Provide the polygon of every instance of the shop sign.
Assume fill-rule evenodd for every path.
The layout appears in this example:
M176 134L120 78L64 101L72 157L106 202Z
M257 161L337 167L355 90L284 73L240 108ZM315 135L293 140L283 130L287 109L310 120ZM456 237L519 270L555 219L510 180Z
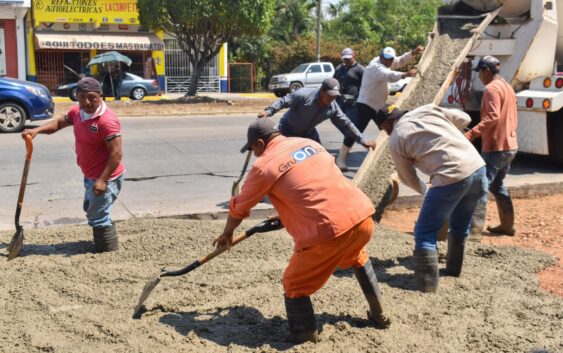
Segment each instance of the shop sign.
M137 0L37 0L33 1L34 19L35 23L48 22L59 22L84 23L96 22L99 23L123 23L126 17L131 24L138 24L138 11Z
M74 38L71 40L64 38L60 40L39 40L39 48L44 49L55 49L86 50L90 50L94 49L99 50L147 51L164 50L164 44L155 42L143 41L136 41L133 37L127 38L121 37L112 39L99 36L86 36L83 38Z

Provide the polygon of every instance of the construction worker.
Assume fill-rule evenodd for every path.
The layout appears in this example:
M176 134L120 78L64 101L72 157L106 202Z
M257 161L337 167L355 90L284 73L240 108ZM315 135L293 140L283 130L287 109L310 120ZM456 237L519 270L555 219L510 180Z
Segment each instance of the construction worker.
M358 142L366 148L375 148L375 141L367 141L350 120L342 111L335 101L336 97L340 96L340 84L335 78L327 78L322 83L321 88L302 88L277 100L258 114L258 118L270 117L280 110L286 108L290 108L280 119L278 128L284 136L293 137L301 137L308 138L320 143L320 138L315 126L328 119L346 136L353 136L354 141Z
M363 134L370 120L375 120L376 114L378 110L385 106L389 94L388 83L397 81L403 78L415 76L417 72L414 68L406 72L393 71L399 68L406 66L412 59L416 55L420 53L425 49L421 46L417 46L416 48L397 58L394 48L388 47L381 50L380 55L372 60L366 68L362 79L357 104L358 115L355 124L359 131ZM340 151L341 159L345 159L350 150L353 145L354 141L346 139Z
M376 124L389 135L389 149L400 179L403 183L423 195L424 199L414 230L415 248L413 253L414 263L414 272L417 289L424 292L435 292L438 287L438 258L436 248L436 240L438 232L445 221L449 221L448 247L446 269L448 275L459 277L462 268L465 240L468 234L472 215L479 199L486 194L487 186L485 163L473 146L463 135L462 131L471 121L469 115L458 110L441 108L431 103L408 112L389 106L379 111L376 117ZM430 176L431 185L429 189L417 175L415 168Z
M517 113L516 96L512 86L500 76L500 63L498 59L492 56L483 56L473 70L479 73L480 80L486 86L482 98L480 114L481 122L464 134L469 141L482 137L482 151L481 155L486 163L487 176L489 183L489 190L495 197L501 225L487 227L488 232L512 236L515 234L513 205L510 195L503 182L517 153ZM484 195L477 208L472 221L470 240L480 242L486 218L487 195Z
M22 137L29 135L33 138L38 134L51 134L69 126L73 126L77 162L84 175L84 186L85 190L83 206L89 224L93 229L93 235L96 252L118 251L118 242L116 226L110 219L110 210L120 191L123 181L125 168L122 162L122 144L120 123L117 117L102 100L102 88L99 82L91 77L85 77L78 81L77 86L78 105L73 106L65 115L48 123L33 129L27 129L22 132Z
M369 198L341 173L330 154L318 143L310 139L282 136L271 119L258 119L248 127L247 141L241 152L252 150L257 158L238 196L230 200L228 217L223 233L213 242L217 247L230 246L234 232L244 218L248 217L252 208L267 194L277 211L282 222L295 243L294 252L283 275L284 294L291 341L297 343L308 341L317 342L318 334L314 312L310 297L322 287L332 275L337 266L342 269L353 267L357 279L369 305L368 317L377 327L384 328L390 325L389 319L384 315L378 283L365 247L374 232L375 224L371 217L375 211Z
M355 52L350 48L345 48L341 54L342 63L335 70L334 78L339 81L341 89L341 95L336 98L337 103L346 116L355 124L357 119L357 111L356 102L359 92L364 71L364 67L355 60ZM347 170L346 157L350 150L346 146L351 146L354 142L354 136L346 136L342 147L337 157L336 162L337 166L342 170Z

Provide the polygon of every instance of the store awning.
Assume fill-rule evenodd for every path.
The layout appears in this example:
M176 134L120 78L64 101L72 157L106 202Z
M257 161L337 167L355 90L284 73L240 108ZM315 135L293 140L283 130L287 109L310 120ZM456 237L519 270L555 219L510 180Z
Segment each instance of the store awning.
M123 34L79 33L35 33L36 48L41 49L80 50L90 50L94 49L99 50L134 51L145 51L164 50L164 42L154 34Z

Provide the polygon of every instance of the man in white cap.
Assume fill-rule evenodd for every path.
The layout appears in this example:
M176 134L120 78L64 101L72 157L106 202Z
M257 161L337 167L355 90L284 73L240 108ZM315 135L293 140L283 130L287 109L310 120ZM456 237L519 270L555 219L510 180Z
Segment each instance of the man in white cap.
M406 66L414 56L420 53L425 49L421 46L417 46L416 48L397 58L394 48L388 47L382 49L378 57L374 58L366 68L364 73L357 102L358 116L355 124L359 131L363 133L371 119L375 121L377 111L385 106L389 94L388 87L388 82L395 82L402 78L415 76L417 72L414 68L406 72L394 71L399 68ZM354 144L346 140L342 149L346 154Z
M335 70L334 78L339 81L341 88L341 95L336 100L341 109L348 118L354 123L357 121L357 109L356 104L365 68L355 60L355 52L350 48L345 48L341 54L342 63ZM351 146L354 142L353 136L346 136L342 147L336 160L337 166L342 170L347 170L346 159L349 150L347 145Z
M316 128L317 125L328 119L346 136L353 136L354 141L358 142L366 148L375 148L375 141L367 141L362 134L350 120L342 111L335 101L336 97L340 95L340 84L335 78L327 78L322 83L321 88L302 88L277 100L258 114L258 118L270 117L282 109L289 108L281 118L278 125L279 130L284 136L291 137L301 137L308 138L320 143L320 137Z

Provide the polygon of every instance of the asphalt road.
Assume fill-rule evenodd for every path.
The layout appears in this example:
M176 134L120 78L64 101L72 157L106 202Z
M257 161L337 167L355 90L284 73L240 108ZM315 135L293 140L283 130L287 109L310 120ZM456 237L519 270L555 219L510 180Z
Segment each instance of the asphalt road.
M116 220L142 216L201 215L206 218L224 215L230 195L232 185L239 175L245 158L239 151L245 142L247 125L254 119L255 115L235 115L225 116L210 115L206 116L150 117L125 117L121 119L124 145L124 160L127 171L122 192L112 211L112 217ZM76 163L72 130L68 128L51 135L39 135L34 140L34 150L20 222L27 228L66 224L85 223L85 218L82 210L83 188L83 177ZM0 134L0 230L14 229L14 216L25 155L25 145L19 134ZM561 192L563 188L563 167L554 165L542 158L518 155L506 183L510 188L520 188L524 195L533 195L536 189L542 192ZM342 134L327 120L319 126L322 143L335 156L342 142ZM352 170L344 174L351 178L359 167L366 153L364 148L356 144L347 160ZM403 200L407 203L420 202L420 198L409 188L401 187L397 205ZM367 139L375 139L378 129L371 122L366 131ZM267 210L272 207L267 204L258 204L257 209ZM258 210L254 215L263 217Z
M226 116L211 116L171 117L126 117L121 119L124 145L124 160L126 167L126 180L119 198L112 212L113 219L122 219L149 215L161 216L225 212L230 195L231 186L240 173L245 156L239 152L246 139L246 128L256 115ZM66 224L84 223L85 219L82 209L83 189L83 177L76 163L72 130L68 128L51 135L39 135L34 140L34 149L20 222L27 228ZM14 229L14 215L25 154L25 145L19 134L1 134L0 139L1 164L0 169L0 230ZM342 135L329 121L319 127L322 141L326 148L335 153L342 141ZM352 167L359 167L365 154L363 147L355 145L349 161ZM372 123L368 129L367 137L374 139L378 131ZM270 208L265 203L258 208ZM354 171L347 173L352 178Z

